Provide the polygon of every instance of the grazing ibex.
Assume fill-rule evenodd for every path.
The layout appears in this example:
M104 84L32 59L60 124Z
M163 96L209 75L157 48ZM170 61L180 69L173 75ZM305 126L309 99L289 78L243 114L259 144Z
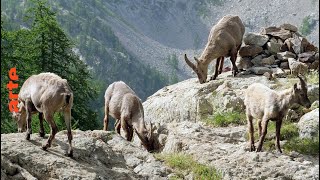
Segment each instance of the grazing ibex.
M256 152L260 152L262 148L263 142L267 133L267 128L269 120L275 121L276 125L276 138L275 145L278 151L282 153L280 146L280 130L283 118L286 114L291 105L295 103L302 105L310 109L311 104L307 96L307 85L300 75L298 77L300 81L291 88L284 90L278 92L270 89L262 84L258 83L254 83L248 87L245 93L245 98L244 102L246 107L246 113L248 124L249 135L250 151L255 151L254 140L254 130L252 120L254 118L258 119L258 131L260 139L258 145Z
M53 118L55 112L62 110L67 129L67 133L69 145L67 155L71 157L73 153L71 141L72 141L71 123L71 109L73 105L73 93L71 89L66 80L53 73L41 73L37 75L33 75L26 80L23 84L20 90L18 99L19 103L19 112L13 114L13 115L17 121L19 132L24 131L27 125L27 130L26 139L29 140L32 133L31 124L31 117L33 113L39 112L40 126L40 136L44 137L43 120L43 116L49 124L51 129L51 133L48 139L46 144L41 147L45 150L50 147L53 140L58 130Z
M144 110L141 101L134 91L122 81L118 81L111 84L107 89L105 93L105 105L104 130L106 131L108 127L108 116L109 114L118 121L115 123L115 128L118 134L120 134L120 128L124 129L125 136L128 141L131 141L133 136L133 131L135 131L141 141L142 145L149 151L154 150L154 144L152 130L152 126L151 121L147 130L144 119Z
M238 70L235 63L236 61L238 51L242 43L243 36L245 31L245 28L241 20L238 16L233 16L229 15L223 17L211 30L209 35L207 44L199 59L195 57L196 65L189 61L186 54L184 58L187 64L194 70L198 77L200 84L205 83L207 78L208 65L215 59L217 59L216 62L215 71L213 76L211 76L210 80L215 80L218 75L218 67L220 75L223 65L224 57L230 57L233 67L233 76L237 76Z

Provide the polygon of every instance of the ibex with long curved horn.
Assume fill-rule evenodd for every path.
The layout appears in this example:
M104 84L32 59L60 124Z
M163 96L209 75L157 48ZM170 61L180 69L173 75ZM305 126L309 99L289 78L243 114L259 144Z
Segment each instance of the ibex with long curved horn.
M188 59L186 53L184 58L187 64L194 70L198 77L200 84L205 83L207 78L208 65L210 64L212 60L217 59L215 69L213 76L211 76L210 80L215 80L217 76L221 73L224 61L224 57L230 57L233 67L233 76L237 76L238 70L235 64L236 59L238 51L242 43L243 36L245 31L245 28L241 20L238 16L233 16L229 15L223 17L211 30L209 35L207 44L199 59L195 58L196 64L194 64ZM217 71L219 67L219 72Z
M135 131L141 141L142 145L149 151L156 149L154 147L153 130L151 122L147 127L144 120L144 110L141 101L132 89L123 82L121 81L110 84L105 93L105 106L104 129L106 132L108 125L108 115L110 115L117 120L115 126L117 133L120 134L120 128L124 129L125 136L128 141L131 141L133 137L133 131Z

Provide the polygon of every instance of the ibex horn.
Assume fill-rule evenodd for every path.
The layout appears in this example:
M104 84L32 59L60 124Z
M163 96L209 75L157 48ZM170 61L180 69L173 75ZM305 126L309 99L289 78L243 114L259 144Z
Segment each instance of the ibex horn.
M304 87L306 84L304 79L302 75L300 73L297 77L299 78L300 82L300 84Z
M184 56L186 62L191 68L195 70L196 68L196 66L190 61L189 60L187 57L186 53Z
M195 56L194 58L197 63L199 63L199 61Z

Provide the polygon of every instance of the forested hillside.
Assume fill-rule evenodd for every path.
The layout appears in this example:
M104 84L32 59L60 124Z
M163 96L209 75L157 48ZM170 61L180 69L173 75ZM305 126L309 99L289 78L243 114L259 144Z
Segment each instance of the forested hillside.
M169 79L167 75L162 75L155 69L143 64L139 61L122 46L110 27L97 18L95 13L100 11L107 12L106 9L99 9L100 5L93 5L97 10L88 9L85 4L79 4L74 6L67 1L61 1L58 6L42 1L40 6L46 10L38 10L34 7L37 1L29 1L25 2L19 1L1 1L3 9L1 19L3 49L2 68L2 82L8 82L7 73L11 67L17 67L19 78L20 88L25 79L33 74L43 72L54 72L71 82L73 91L75 92L75 106L73 116L77 127L84 129L94 129L100 126L103 113L104 99L104 92L108 85L115 81L121 80L124 81L136 91L140 98L144 99L165 85L173 81ZM10 119L7 106L1 106L4 119ZM60 6L73 11L65 15L58 10ZM13 129L15 125L10 122L2 127L5 129ZM3 94L8 94L6 88L3 83L1 90ZM2 96L2 102L7 102L7 96ZM63 121L60 126L64 127ZM84 124L85 119L89 120ZM43 13L47 17L42 17ZM20 91L15 90L17 94ZM97 112L100 115L98 119Z
M73 51L74 45L73 41L64 33L56 19L55 15L50 9L45 2L39 1L32 1L33 5L27 8L24 15L26 28L22 28L12 23L4 14L1 18L1 80L2 84L1 89L1 102L3 103L1 106L1 133L16 131L15 125L11 119L8 107L9 97L8 99L9 90L6 85L9 81L8 73L11 68L16 68L19 79L13 83L18 83L18 88L12 89L13 93L19 93L19 89L27 78L34 74L45 72L52 72L57 74L63 78L67 79L75 97L73 101L74 105L72 113L73 119L73 128L90 129L96 128L100 125L97 120L97 111L89 105L97 97L99 84L93 79L88 67L84 62L80 60L78 55ZM62 115L56 115L55 118L59 127L64 129L65 125ZM34 124L39 123L38 121L33 121ZM39 126L33 126L35 130ZM45 130L49 131L48 125Z

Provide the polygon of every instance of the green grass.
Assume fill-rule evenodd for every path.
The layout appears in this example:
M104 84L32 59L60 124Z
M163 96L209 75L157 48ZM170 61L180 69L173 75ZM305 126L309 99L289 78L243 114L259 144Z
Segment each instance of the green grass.
M284 147L285 152L295 151L301 153L301 154L314 155L319 155L319 137L315 138L316 139L305 138L301 139L297 137L290 139L286 144L285 142L283 149Z
M164 161L166 165L174 169L174 172L176 175L170 178L171 180L176 179L184 179L184 174L192 172L194 176L194 179L209 180L213 179L215 180L222 179L222 174L219 172L213 167L207 166L199 163L194 160L191 155L189 155L181 153L174 153L170 154L155 154L155 157L159 160Z
M285 139L289 140L291 139L299 136L298 128L295 124L291 123L290 124L286 124L281 127L280 134L280 140L287 140Z
M242 113L235 111L232 112L230 111L226 112L219 112L215 113L211 116L207 117L204 121L207 125L210 125L216 127L226 127L230 125L242 125L246 124L246 115L243 113Z
M287 142L280 148L286 153L290 153L288 152L294 151L298 152L302 154L311 155L318 155L319 153L319 137L312 139L308 138L300 139L299 136L298 128L294 123L290 122L284 121L280 131L280 139L281 141L286 140ZM268 129L267 134L265 140L263 144L263 147L265 151L271 151L276 150L275 145L275 132L276 130L275 123L271 121L268 125ZM259 139L257 127L255 125L255 131L254 135L255 141L256 143ZM246 136L247 141L249 138L248 132Z
M309 71L311 72L307 73L306 77L308 85L309 84L319 84L319 73L316 71Z

